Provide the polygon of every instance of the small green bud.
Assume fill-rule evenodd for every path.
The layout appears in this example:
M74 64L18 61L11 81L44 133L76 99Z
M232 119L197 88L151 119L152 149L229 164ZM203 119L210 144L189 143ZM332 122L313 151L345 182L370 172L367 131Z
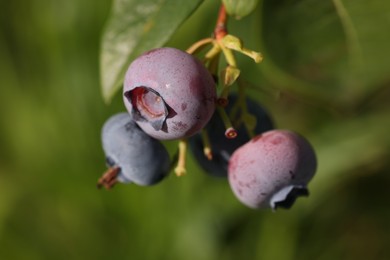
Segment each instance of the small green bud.
M229 65L221 72L221 78L223 79L224 85L225 86L230 86L236 81L240 74L240 70L237 68L233 66Z
M246 16L252 12L256 7L259 1L260 0L223 0L223 4L225 5L226 10L229 15L234 17L237 19L241 19L241 18Z

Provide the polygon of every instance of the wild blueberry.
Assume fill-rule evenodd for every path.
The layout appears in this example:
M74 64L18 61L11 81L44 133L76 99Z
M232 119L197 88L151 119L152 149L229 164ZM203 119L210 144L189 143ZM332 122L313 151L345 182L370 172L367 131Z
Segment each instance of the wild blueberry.
M241 120L242 118L242 111L239 109L235 115L230 117L233 125L238 133L237 137L233 139L227 139L225 135L225 127L221 118L218 113L215 113L206 127L207 133L209 134L212 151L212 159L210 160L203 154L203 143L200 133L190 138L190 146L196 160L206 173L219 177L227 177L228 163L230 157L236 149L248 142L250 139L248 132ZM246 98L246 104L249 113L255 116L257 123L253 133L258 134L273 129L273 123L268 112L263 107L253 100L249 98ZM236 105L237 95L234 94L229 96L229 102L226 111L228 114L232 114L232 107Z
M106 160L109 170L99 181L100 186L103 185L109 188L117 181L125 183L132 182L139 185L152 185L162 180L168 174L170 165L170 161L168 153L163 145L157 140L149 136L140 129L128 113L124 112L111 116L105 123L102 129L102 145L106 156Z
M158 48L145 53L133 61L130 65L125 76L124 87L124 102L127 109L139 126L149 135L157 139L166 140L185 138L193 135L200 131L207 123L210 119L215 109L216 90L214 80L203 64L191 55L178 49L170 48Z
M234 152L229 162L228 177L229 182L235 196L244 204L252 208L266 208L270 207L274 209L281 207L287 208L291 207L297 197L304 195L308 195L307 185L315 173L317 165L315 153L309 142L301 136L293 132L285 130L271 130L257 136Z

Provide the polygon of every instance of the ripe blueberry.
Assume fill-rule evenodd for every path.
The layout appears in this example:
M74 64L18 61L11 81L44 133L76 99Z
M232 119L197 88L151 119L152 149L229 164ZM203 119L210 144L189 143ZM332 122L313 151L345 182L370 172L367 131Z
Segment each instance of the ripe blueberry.
M314 175L317 165L315 153L312 147L306 139L299 135L293 132L285 130L271 130L257 136L234 152L229 162L228 179L233 192L242 203L252 208L266 208L270 207L274 209L281 207L287 208L291 207L297 196L308 195L307 186L308 183Z
M229 102L226 111L230 118L234 127L238 133L237 137L233 139L226 138L225 133L225 126L219 114L216 111L206 128L208 134L209 134L212 153L212 160L210 160L204 155L202 138L199 134L190 138L190 146L196 160L206 173L218 177L227 177L228 163L230 157L236 149L248 142L250 139L248 132L242 121L242 111L238 110L236 114L232 116L232 108L236 105L237 95L234 94L229 96ZM254 134L259 134L269 130L273 129L273 123L268 112L260 105L256 102L249 98L246 98L246 104L249 113L255 117L257 122L254 130Z
M167 140L185 138L193 135L200 131L207 123L210 119L215 109L216 90L214 81L212 77L205 67L195 58L191 55L178 49L170 48L158 48L145 53L133 61L130 65L125 76L124 87L124 102L127 109L139 126L148 134L156 139Z
M128 113L124 112L110 117L105 123L102 130L102 143L106 158L107 164L110 168L106 175L103 175L98 184L103 185L109 188L117 181L125 183L133 182L133 183L144 186L148 185L152 185L162 180L168 174L170 165L169 155L165 148L158 140L154 139L143 132L136 124Z

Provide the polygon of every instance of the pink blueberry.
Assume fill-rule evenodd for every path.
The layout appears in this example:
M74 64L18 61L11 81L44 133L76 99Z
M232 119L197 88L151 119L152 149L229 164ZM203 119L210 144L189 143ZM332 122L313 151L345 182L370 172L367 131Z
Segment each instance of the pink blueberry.
M244 204L252 208L271 208L275 209L279 207L290 208L294 202L296 197L304 195L308 195L307 185L315 173L317 165L315 153L309 142L301 136L293 132L286 130L270 130L255 137L250 141L236 150L233 154L229 161L228 174L229 183L236 197Z
M210 119L215 109L216 92L215 83L211 75L201 62L191 55L183 51L172 48L158 48L145 53L133 61L129 67L126 74L124 84L124 102L127 109L141 129L154 138L162 140L168 140L184 138L194 135L202 129Z

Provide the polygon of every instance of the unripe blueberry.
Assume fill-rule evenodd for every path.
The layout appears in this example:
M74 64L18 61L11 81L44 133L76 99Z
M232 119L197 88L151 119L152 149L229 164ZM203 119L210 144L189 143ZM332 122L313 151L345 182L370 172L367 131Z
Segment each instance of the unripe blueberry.
M296 197L308 194L307 185L314 175L317 167L317 162L314 150L308 141L301 136L293 132L285 130L272 130L257 136L234 152L229 162L229 166L228 179L233 192L242 203L252 208L266 208L270 207L274 209L281 207L290 208L294 202Z
M191 55L178 49L170 48L158 48L145 53L133 61L129 67L126 74L124 84L124 102L127 109L139 126L149 135L157 139L166 140L185 138L193 135L200 131L207 123L210 119L215 109L216 90L214 81L212 77L205 67L195 58Z
M246 143L250 140L247 129L242 121L242 111L238 110L234 116L230 116L230 119L238 134L236 138L230 139L226 138L225 133L226 128L219 114L216 111L206 127L207 132L209 136L212 153L212 159L210 160L204 155L202 139L200 133L190 138L190 146L196 160L206 173L218 177L227 177L228 165L229 160L234 151ZM248 112L256 118L256 126L253 132L257 135L266 131L273 129L273 123L269 114L259 103L249 98L245 99ZM236 103L238 98L235 94L229 96L229 102L226 111L228 115L230 115L233 107L237 105Z
M114 177L117 181L125 183L132 182L139 185L153 185L160 181L169 173L170 161L168 153L164 146L157 140L144 133L131 118L129 114L125 112L114 115L109 118L105 123L102 129L102 144L108 166L112 169L118 169ZM101 185L104 185L104 177L103 175ZM111 176L106 177L110 178Z

